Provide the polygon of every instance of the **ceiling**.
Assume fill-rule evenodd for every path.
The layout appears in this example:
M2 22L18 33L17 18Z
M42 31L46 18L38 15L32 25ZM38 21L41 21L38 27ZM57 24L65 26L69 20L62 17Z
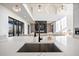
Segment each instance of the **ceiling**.
M25 10L24 6L20 3L1 3L0 5L2 5L15 13L19 16L24 19L28 22L30 23L33 22L32 18L30 17L27 11L28 10ZM20 12L16 12L11 8L16 5L17 5L20 7L21 7L21 11Z
M6 7L27 21L29 22L34 22L34 21L48 21L48 22L51 22L51 21L56 21L56 20L61 18L64 17L64 14L61 14L61 13L64 10L66 14L66 11L68 11L66 10L66 7L65 7L67 4L59 4L58 3L56 4L55 2L54 4L52 3L52 4L42 4L42 3L37 3L37 4L36 3L29 3L27 4L25 3L25 6L22 3L3 3L3 4L0 4ZM21 10L21 12L14 12L12 8L13 6L18 5L21 7L22 10ZM40 11L37 10L40 9ZM26 6L28 7L26 8ZM40 7L39 6L40 5ZM27 9L29 9L27 10ZM29 12L28 12L29 11Z
M65 8L64 4L44 4L40 3L40 4L25 4L29 7L28 8L30 11L34 19L34 21L42 21L40 20L45 21L47 21L52 22L50 21L55 21L55 19L63 17L63 15L59 15L60 9L63 10L64 10L64 6ZM39 9L39 7L40 8L40 12ZM38 6L40 5L41 7Z

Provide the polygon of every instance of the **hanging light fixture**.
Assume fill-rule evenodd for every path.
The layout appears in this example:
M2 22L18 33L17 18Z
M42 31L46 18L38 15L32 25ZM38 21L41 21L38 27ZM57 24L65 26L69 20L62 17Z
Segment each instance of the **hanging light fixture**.
M64 6L62 4L61 7L62 11L64 8Z
M60 5L58 8L58 11L61 12L64 10L64 5Z
M20 9L19 5L15 5L15 7L14 5L12 9L16 12L20 12L21 11L21 7Z
M38 12L42 11L41 10L41 5L38 5Z

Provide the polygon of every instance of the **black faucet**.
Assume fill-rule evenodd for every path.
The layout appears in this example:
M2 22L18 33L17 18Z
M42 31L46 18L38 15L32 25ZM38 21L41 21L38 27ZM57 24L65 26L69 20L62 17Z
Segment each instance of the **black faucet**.
M39 43L42 39L40 36L40 23L39 25L39 33L38 31L39 35L39 39L38 37L39 41Z
M34 37L36 37L36 32L34 32Z

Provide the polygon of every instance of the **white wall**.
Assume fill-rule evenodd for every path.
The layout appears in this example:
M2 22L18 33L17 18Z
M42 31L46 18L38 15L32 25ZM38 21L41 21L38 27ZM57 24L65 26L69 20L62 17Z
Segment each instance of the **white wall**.
M8 9L0 5L0 36L4 36L8 37L8 16L12 17L13 18L21 21L24 22L25 26L24 24L25 30L24 28L24 33L27 34L27 22L23 19Z
M74 34L75 32L75 28L79 28L79 3L75 3L77 4L73 4L73 21L74 19L73 23L74 21L73 25L74 29Z
M25 22L24 29L24 34L27 35L28 33L28 24L29 23Z

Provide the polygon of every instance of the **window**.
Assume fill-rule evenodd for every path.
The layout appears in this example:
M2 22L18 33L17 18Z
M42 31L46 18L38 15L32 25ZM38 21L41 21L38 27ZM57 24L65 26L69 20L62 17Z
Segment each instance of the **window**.
M64 17L63 18L57 21L56 24L56 32L67 32L67 19L68 18Z
M15 19L14 19L10 17L9 18L8 24L9 26L9 37L14 36L18 36L24 34L24 23Z
M56 32L59 32L61 30L60 25L60 21L57 21L56 24Z

